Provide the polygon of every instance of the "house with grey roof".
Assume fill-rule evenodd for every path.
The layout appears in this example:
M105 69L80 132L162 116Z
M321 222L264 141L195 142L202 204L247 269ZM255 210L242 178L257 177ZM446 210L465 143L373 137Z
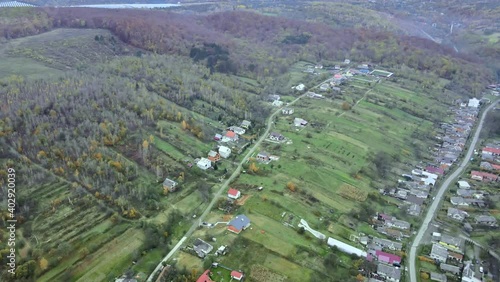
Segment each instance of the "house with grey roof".
M446 262L448 255L448 250L442 246L438 244L434 243L431 250L430 257L431 258L440 262Z
M464 245L464 240L458 237L454 237L446 234L443 234L440 239L439 243L449 250L462 252Z
M494 227L492 226L497 226L497 219L490 215L479 215L475 217L475 220L476 224L489 226Z
M199 238L198 238L194 241L193 245L193 248L194 250L200 258L204 258L207 255L213 250L213 246Z
M441 263L439 266L441 270L447 272L457 275L460 273L460 267L444 263Z
M395 250L399 251L402 250L402 243L398 242L396 242L386 239L374 237L371 242L383 248L386 248L390 250Z
M435 272L431 272L430 275L430 280L432 281L443 282L447 282L447 276L444 274Z
M397 282L399 282L401 277L401 268L397 267L392 266L381 263L377 265L377 274L378 274L386 279L386 281Z
M469 204L467 202L463 197L451 197L450 200L451 204L457 206L468 206Z
M448 217L458 221L463 221L468 215L468 213L459 209L453 208L454 207L449 207L447 213L447 215Z
M405 221L396 219L393 219L389 221L386 221L386 225L389 227L391 227L404 230L410 229L411 225L410 223Z
M413 204L409 206L407 210L408 214L414 216L419 216L421 212L421 208L420 206L416 204Z
M163 183L164 192L172 192L176 190L177 188L178 183L175 181L168 178L165 178L165 179Z

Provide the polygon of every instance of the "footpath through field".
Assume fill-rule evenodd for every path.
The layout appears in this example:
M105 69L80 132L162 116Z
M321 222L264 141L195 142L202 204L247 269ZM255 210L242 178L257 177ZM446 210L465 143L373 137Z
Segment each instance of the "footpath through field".
M234 172L232 174L222 185L216 193L211 201L201 216L197 219L186 233L185 235L175 246L159 263L155 269L148 278L146 282L152 282L155 275L162 267L162 264L172 257L179 249L184 242L191 236L199 225L198 223L203 221L204 219L211 210L219 198L233 180L240 174L242 169L242 165L246 162L260 145L264 141L268 135L274 123L274 119L277 114L281 112L281 106L268 118L267 126L265 131L258 140L248 152L238 165ZM294 104L306 95L307 91L298 97L286 106L290 106ZM328 79L309 89L311 90L318 87L329 80Z
M437 194L429 209L428 210L424 220L411 246L409 257L409 266L410 282L418 282L417 275L417 271L415 262L417 254L417 249L421 242L423 237L427 230L430 223L434 218L436 211L440 205L441 199L451 183L463 172L473 153L476 145L477 144L484 120L487 114L499 101L494 102L483 112L466 155L458 167L452 174L448 176L439 189Z

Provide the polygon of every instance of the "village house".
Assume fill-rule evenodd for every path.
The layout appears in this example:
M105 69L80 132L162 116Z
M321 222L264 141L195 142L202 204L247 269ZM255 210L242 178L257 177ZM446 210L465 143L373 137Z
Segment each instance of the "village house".
M407 210L407 213L410 215L415 216L419 216L421 212L421 207L417 204L412 204L412 206L411 204Z
M449 207L447 213L447 215L448 217L458 221L463 221L468 215L468 213L464 211L451 207Z
M301 91L305 90L305 85L304 84L301 84L297 85L295 88L294 86L295 90Z
M199 238L198 238L194 241L193 246L193 250L197 253L198 257L203 258L207 255L213 250L213 246L208 243L204 241Z
M200 169L204 170L208 169L212 167L212 163L209 159L205 158L201 158L197 163L197 165Z
M462 252L462 250L464 246L464 241L460 238L459 238L444 234L441 238L439 242L440 244L449 250L453 251Z
M209 275L210 273L210 269L209 269L202 273L202 275L195 281L198 282L214 282L213 279L212 281Z
M444 274L435 272L431 272L430 275L430 279L431 281L442 282L447 282L447 276Z
M440 262L445 263L448 257L448 250L442 246L438 244L433 244L432 247L430 255L430 258Z
M372 240L372 243L382 247L382 248L386 248L390 250L394 250L398 251L402 250L402 243L391 241L391 240L374 237Z
M484 161L480 163L480 168L485 170L492 171L500 171L500 165L495 164Z
M228 158L231 154L231 149L225 146L220 146L218 150L221 157L224 158Z
M282 110L282 114L286 115L290 115L294 113L294 109L292 108L283 108Z
M234 233L238 234L250 226L250 219L244 215L237 215L236 217L231 220L228 224L228 230Z
M471 188L470 184L466 181L458 181L457 183L460 189L469 189Z
M449 272L453 274L458 275L460 272L460 267L444 263L441 263L439 266L441 270L445 272Z
M399 282L401 277L401 270L399 267L395 267L381 263L377 265L377 274L383 277L388 281L395 282Z
M245 134L246 130L243 128L235 126L231 126L226 130L232 131L239 135L241 135Z
M219 161L221 156L220 155L218 152L211 150L210 150L208 154L208 157L207 157L211 162L215 162L214 163Z
M223 137L221 134L215 134L214 139L216 141L221 141Z
M241 192L239 190L232 188L231 187L228 191L228 198L233 199L237 199L241 196Z
M456 252L450 251L448 253L448 259L455 261L459 263L461 263L463 259L464 255Z
M401 262L401 257L400 257L396 255L392 254L377 250L376 252L375 250L375 255L378 261L384 263L391 265L398 264L402 263Z
M268 101L273 102L279 100L280 100L281 96L280 98L280 95L274 94L268 96Z
M498 180L498 176L494 174L485 172L477 171L472 171L471 174L471 179L472 179L484 182L491 182L496 181Z
M480 225L484 225L493 227L497 225L497 219L490 215L479 215L475 217L475 220L476 224Z
M171 192L172 192L176 191L178 183L168 178L165 178L163 185L164 193Z
M279 133L273 132L271 134L270 132L269 138L270 140L277 141L284 141L285 139L285 137Z
M469 203L462 197L451 197L450 200L451 204L457 206L469 206Z
M482 150L482 154L485 155L500 156L500 148L488 147L484 147Z
M473 99L469 99L468 106L468 107L477 108L480 106L480 100L476 98L471 98Z
M264 162L268 162L270 161L270 157L268 153L266 152L262 152L258 153L256 157L257 161Z
M303 127L307 125L308 123L307 121L301 118L295 118L294 121L294 126L299 127Z
M239 138L238 134L233 131L227 131L225 135L222 139L222 142L235 142L239 140Z
M234 270L232 271L231 271L230 275L232 279L239 281L241 281L244 275L242 275L244 274Z
M243 120L240 125L241 128L248 129L251 127L251 121L245 120Z
M396 219L393 219L389 221L386 221L386 225L389 227L391 227L404 230L410 229L411 225L411 224L405 221Z

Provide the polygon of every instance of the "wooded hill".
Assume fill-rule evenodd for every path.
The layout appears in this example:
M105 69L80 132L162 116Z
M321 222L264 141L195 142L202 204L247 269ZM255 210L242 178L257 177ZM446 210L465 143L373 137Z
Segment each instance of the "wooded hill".
M337 29L325 24L262 15L250 12L233 11L204 15L182 15L167 11L113 10L70 8L39 8L33 10L21 20L17 18L11 21L5 19L0 26L4 37L11 38L39 33L56 27L101 28L109 29L125 42L152 52L185 55L193 54L193 50L206 47L205 43L214 44L219 47L206 52L206 63L211 70L226 73L235 73L260 79L284 73L291 64L299 60L316 62L342 60L347 57L355 61L364 61L389 67L404 65L422 71L431 72L440 77L449 80L448 88L466 96L477 95L492 78L492 72L481 66L482 62L462 54L457 54L451 49L425 39L391 34L390 32L364 28Z

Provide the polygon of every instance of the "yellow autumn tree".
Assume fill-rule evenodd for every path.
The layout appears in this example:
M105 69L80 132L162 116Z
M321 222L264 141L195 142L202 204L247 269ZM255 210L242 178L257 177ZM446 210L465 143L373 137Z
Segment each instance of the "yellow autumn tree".
M291 182L288 182L286 187L290 190L290 191L295 192L297 188L295 183L294 183L290 181Z
M181 126L183 130L189 129L189 127L188 123L184 120L181 122Z
M254 173L256 173L259 169L255 163L253 162L252 162L249 167L249 170Z
M43 271L47 269L49 264L48 260L42 257L39 262L40 269Z
M144 140L142 144L142 146L144 150L148 150L149 146L149 142L146 140Z

